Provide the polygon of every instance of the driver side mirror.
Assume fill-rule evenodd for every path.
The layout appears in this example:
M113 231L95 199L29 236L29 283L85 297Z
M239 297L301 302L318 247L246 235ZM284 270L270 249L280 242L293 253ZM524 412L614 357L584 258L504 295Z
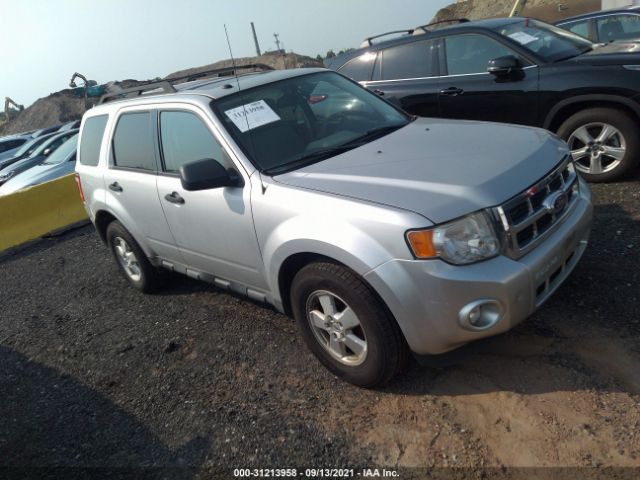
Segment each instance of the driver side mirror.
M180 167L180 176L182 187L188 191L195 191L226 187L240 187L244 185L241 177L238 173L231 169L227 169L214 159L209 158L186 163Z
M44 156L48 156L51 152L51 150L52 149L48 148L44 150L43 153Z
M499 78L509 77L514 75L522 70L520 61L514 55L507 55L490 60L487 68L487 72Z

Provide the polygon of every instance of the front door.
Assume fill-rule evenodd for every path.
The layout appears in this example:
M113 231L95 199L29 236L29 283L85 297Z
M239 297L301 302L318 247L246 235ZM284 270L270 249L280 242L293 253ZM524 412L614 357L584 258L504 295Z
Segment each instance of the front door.
M158 177L158 193L164 213L187 266L222 278L260 289L266 288L261 257L253 224L250 201L250 183L246 181L244 187L228 187L197 191L186 191L182 187L179 175L180 166L186 163L207 158L215 159L224 166L240 171L207 126L205 120L197 111L175 110L164 110L159 113L159 130L162 170Z
M537 105L538 91L538 67L531 65L497 40L481 34L462 34L445 37L441 42L440 47L441 68L444 74L441 78L439 100L440 116L447 118L479 120L532 125L536 124L538 117ZM486 71L490 60L507 55L512 55L520 58L524 68L515 75L505 79L498 78Z

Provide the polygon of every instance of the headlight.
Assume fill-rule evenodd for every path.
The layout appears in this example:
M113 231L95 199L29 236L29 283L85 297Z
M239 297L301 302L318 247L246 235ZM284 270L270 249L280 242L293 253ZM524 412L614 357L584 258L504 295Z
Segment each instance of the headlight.
M0 181L5 181L7 180L14 175L15 171L9 171L9 172L1 174L0 175Z
M409 231L406 236L409 244L415 256L420 259L435 258L440 258L452 264L467 264L490 258L498 255L500 248L499 240L489 219L485 212L476 212L460 219L430 229Z

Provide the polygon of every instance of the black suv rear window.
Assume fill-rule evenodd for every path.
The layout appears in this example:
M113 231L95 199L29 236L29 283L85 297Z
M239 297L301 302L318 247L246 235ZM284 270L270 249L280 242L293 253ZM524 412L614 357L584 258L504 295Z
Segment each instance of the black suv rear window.
M382 51L382 80L399 79L405 79L436 76L432 67L434 41L418 41L402 45L391 47Z
M99 154L103 137L108 115L99 115L87 119L85 122L82 133L81 145L79 155L79 160L81 164L91 166L97 166L99 161Z
M123 114L118 121L113 139L113 164L119 167L153 171L156 170L154 147L152 142L151 121L151 116L150 112L137 112Z

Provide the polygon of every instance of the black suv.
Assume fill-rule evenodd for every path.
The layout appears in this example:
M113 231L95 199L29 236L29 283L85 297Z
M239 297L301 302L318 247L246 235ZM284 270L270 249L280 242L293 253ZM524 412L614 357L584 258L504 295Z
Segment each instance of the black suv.
M543 127L555 132L569 143L577 167L589 181L607 181L618 178L633 168L640 159L640 44L631 43L599 45L565 30L536 20L524 18L501 18L476 21L460 21L454 25L417 28L390 40L373 42L374 37L365 40L361 48L328 60L325 65L355 80L414 115L504 122Z

